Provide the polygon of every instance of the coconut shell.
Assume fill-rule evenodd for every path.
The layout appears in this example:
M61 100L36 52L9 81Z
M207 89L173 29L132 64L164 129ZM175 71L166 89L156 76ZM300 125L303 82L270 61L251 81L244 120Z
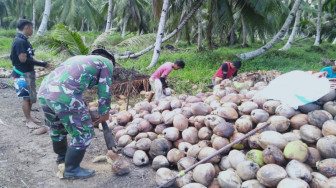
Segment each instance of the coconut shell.
M151 141L149 138L142 138L135 143L137 144L135 144L137 149L140 150L148 151L150 149Z
M183 140L191 144L195 144L197 143L199 139L198 138L198 130L194 127L189 127L183 131L182 132L182 136Z
M232 123L226 122L222 122L224 123L218 124L218 125L214 127L213 131L216 135L228 138L233 135L235 128L234 130L234 125Z
M259 137L260 137L258 133L253 135L249 137L248 138L248 146L252 149L260 149L261 147L259 145Z
M288 142L294 141L297 140L301 140L300 131L298 130L293 130L292 132L288 132L283 134L283 135L287 141Z
M228 95L227 95L223 97L220 101L220 103L224 104L225 103L231 102L237 104L238 106L241 102L241 97L237 94L233 93Z
M133 156L135 152L136 150L137 152L137 148L135 147L127 147L127 146L123 148L123 153L125 156L133 158Z
M237 112L238 108L237 104L231 102L227 102L227 103L222 104L222 107L229 107L234 108Z
M333 119L332 115L328 112L324 110L314 110L316 111L309 112L308 115L308 120L309 124L314 125L320 128L322 128L324 122L328 120L332 120Z
M275 111L277 107L281 104L279 101L271 100L267 101L263 104L263 109L267 112L272 115L275 114Z
M182 187L193 182L192 173L193 172L189 172L187 173L183 176L176 179L176 184L178 187ZM204 186L201 184L200 184L200 185Z
M309 184L310 188L324 188L324 186L325 186L328 179L328 178L323 175L320 173L316 172L312 172L311 175L312 175L312 179L310 183Z
M174 116L173 125L175 127L180 131L181 131L185 130L188 126L189 122L187 118L182 114L178 114Z
M262 132L259 137L259 144L264 150L267 146L268 145L273 145L277 147L282 150L287 144L287 142L283 135L277 132L273 131L264 131L266 132Z
M328 135L330 136L321 137L323 138L319 139L316 145L318 150L320 154L323 158L336 158L336 136L332 135Z
M210 163L204 163L206 164L201 164L195 167L195 169L193 171L193 178L195 182L203 184L205 186L209 186L215 177L215 170L214 166Z
M212 145L214 149L219 150L229 144L229 140L225 138L219 136L215 138L214 138L212 142ZM221 154L223 154L228 153L230 149L226 149L228 150L224 150Z
M241 186L242 182L240 178L232 169L228 169L228 170L220 172L217 178L218 181L220 186L223 187L232 188L236 188Z
M198 143L199 147L202 148L207 147L211 147L211 142L208 140L200 140Z
M209 147L205 147L201 149L198 155L198 159L201 160L215 153L216 151L217 153L217 150L213 148ZM220 160L220 155L217 155L215 156L209 160L207 161L213 163L218 163Z
M167 158L170 163L175 164L182 158L186 156L185 155L184 152L181 151L175 148L171 149L167 154Z
M138 150L134 153L133 158L133 162L136 166L140 166L145 165L149 163L149 160L147 155L144 151L140 150Z
M120 176L123 175L130 173L130 168L128 162L124 159L119 159L115 161L114 161L112 165L112 170L115 174Z
M238 118L238 114L236 110L234 108L230 107L221 107L216 110L214 112L213 110L213 114L217 115L227 120L234 120Z
M140 133L136 135L134 139L136 141L140 140L142 138L148 138L148 134L146 133Z
M257 123L266 122L269 117L269 113L266 111L262 109L256 109L251 112L252 121L255 123Z
M326 102L335 100L336 96L336 92L335 89L332 89L328 92L330 93L328 93L319 99L318 98L317 103L322 104L326 103Z
M183 186L182 188L205 188L207 187L199 183L190 183L188 184Z
M155 176L155 180L158 186L163 185L163 184L168 182L169 180L174 178L175 177L175 173L169 169L167 168L162 168L158 169ZM164 187L169 187L176 181L171 181L171 182L165 185Z
M331 101L324 103L323 108L323 110L327 111L328 112L333 116L335 116L336 114L336 101Z
M300 129L300 136L301 138L304 142L312 144L317 142L322 136L322 131L318 127L311 125L302 125Z
M183 107L182 109L182 113L185 117L190 118L192 115L193 117L193 114L190 107Z
M183 103L179 100L177 99L173 99L175 100L172 100L170 104L172 109L174 109L181 108L182 104Z
M124 126L129 122L132 120L132 114L130 112L126 111L122 111L118 113L117 116L117 121L119 125Z
M293 116L290 120L290 124L293 129L300 129L300 127L306 124L308 124L308 115L304 114L297 114Z
M290 126L290 122L288 118L284 116L278 115L274 115L272 116L268 119L268 122L272 123L269 126L270 129L274 129L278 132L282 133L286 131L289 127Z
M243 182L241 186L241 188L266 188L265 186L261 184L258 180L254 179L252 180L248 180Z
M302 180L298 178L286 178L282 180L281 180L278 185L277 188L287 188L291 187L300 188L309 188L309 187L308 183L303 180Z
M283 104L279 105L276 109L275 114L278 115L283 116L287 118L289 118L293 117L296 113L294 109L294 108L291 107L287 105Z
M176 114L174 111L171 111L167 112L164 116L163 114L164 124L171 125L173 124L173 121Z
M186 154L187 154L188 151L191 146L192 148L192 145L190 143L186 142L182 142L178 144L178 149Z
M251 120L246 118L240 118L236 120L235 123L235 127L238 132L245 133L245 134L250 131L252 130L253 126L253 124Z
M321 156L316 148L310 147L308 147L308 159L304 162L307 164L311 167L316 167L316 163L321 160L322 160Z
M238 108L239 111L243 114L249 114L254 110L258 108L258 104L254 103L256 102L247 101L245 102L243 102Z
M313 111L322 109L322 108L319 104L313 103L307 103L309 104L302 105L298 107L301 112L305 114L309 114L308 113Z
M156 133L152 132L147 132L148 137L151 141L157 138L158 136Z
M238 164L244 161L246 161L246 157L244 153L238 150L232 150L229 152L228 159L232 167L235 169L237 168Z
M152 108L152 107L149 102L145 101L143 102L138 103L134 106L134 110L135 109L137 114L138 114L143 111L151 112Z
M201 127L203 128L199 129L198 134L199 139L202 140L210 140L210 139L212 135L212 131L207 127Z
M158 134L162 134L164 129L168 128L168 125L164 124L160 124L156 126L154 130L155 133Z
M228 168L232 168L231 164L229 160L228 155L224 156L223 156L220 161L219 166L220 169L224 171L225 170L230 169Z
M163 155L166 156L168 152L171 148L172 147L170 142L167 140L163 138L159 138L154 140L151 142L150 150L149 151L149 155L153 158L159 155Z
M117 146L120 147L124 147L128 144L132 142L132 138L128 135L125 135L121 136L118 140Z
M184 157L180 159L177 163L178 170L181 171L187 169L197 162L196 158L192 157Z
M145 116L144 119L145 119L149 122L154 125L158 125L162 123L163 123L163 118L160 112L152 112L154 113Z
M267 148L264 149L262 153L262 158L264 163L267 164L276 164L282 166L287 163L286 162L284 155L280 149L275 146L271 145L268 145Z
M199 153L201 149L196 143L195 145L193 145L189 148L187 153L187 157L190 157L197 158Z
M300 140L296 140L296 141L289 142L286 146L284 150L284 155L286 159L291 160L297 160L301 162L302 162L306 161L309 155L308 150L308 146Z
M236 172L239 177L243 180L247 180L254 179L256 176L256 174L259 169L259 165L251 161L244 161L240 163L237 166Z
M197 116L201 115L203 116L208 114L209 112L210 105L209 107L209 105L205 103L200 102L198 103L193 103L191 106L191 111L193 115Z
M272 187L276 187L281 180L287 177L287 173L285 169L284 170L281 166L274 164L267 164L260 168L257 173L257 178L260 183L266 186Z
M322 131L323 136L327 136L332 135L336 136L336 121L334 120L329 120L327 121L323 124Z
M163 130L163 134L166 139L170 141L177 141L175 140L179 139L180 135L179 130L175 127L169 127Z
M160 168L167 167L169 166L169 163L166 157L162 155L158 155L160 156L156 156L153 160L152 163L152 167L155 171L156 170Z
M286 166L286 171L289 177L294 178L298 178L303 180L307 182L310 182L312 178L311 173L312 170L305 164L296 160L291 160Z
M336 183L336 177L331 177L333 178L329 178L326 183L326 188L335 188L336 186L335 187Z
M206 126L212 128L212 129L216 126L218 125L226 122L225 119L216 115L208 115L206 116L205 117L204 122Z
M316 166L317 166L318 171L325 176L329 178L332 177L336 176L336 159L334 158L329 158L318 162Z
M247 139L244 139L238 143L233 145L232 148L237 149L245 149L243 148L247 147ZM237 132L235 132L230 138L230 142L233 142L240 139L245 136L245 134Z

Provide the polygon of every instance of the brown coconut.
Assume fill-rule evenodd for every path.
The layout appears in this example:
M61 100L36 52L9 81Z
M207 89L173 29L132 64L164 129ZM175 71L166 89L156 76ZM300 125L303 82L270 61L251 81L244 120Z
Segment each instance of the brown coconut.
M122 135L124 136L121 136L118 140L117 146L120 147L124 147L128 144L132 142L132 140L131 136L127 135Z
M242 183L241 179L233 169L227 169L229 170L221 171L219 174L217 178L217 179L219 183L220 187L235 188L240 187Z
M237 166L236 172L239 177L243 180L246 180L255 179L257 171L259 170L259 165L251 161L244 161L240 163Z
M178 149L186 154L187 154L188 151L191 146L192 148L192 145L190 143L186 142L182 142L178 144Z
M141 138L141 139L137 141L135 145L137 146L135 147L139 150L148 151L150 149L151 141L149 138Z
M213 148L209 147L205 147L201 149L198 155L198 159L201 160L215 153L216 151L217 153L217 150ZM220 160L220 155L217 155L215 156L209 160L207 161L213 163L218 163Z
M185 130L188 126L189 121L188 120L183 114L178 114L174 116L173 125L175 127L180 131L181 131Z
M328 178L323 175L320 173L316 172L312 172L311 175L312 175L312 179L310 183L309 184L310 188L324 188L324 186L325 186L328 179Z
M218 125L226 122L225 119L216 115L208 115L206 116L205 117L204 122L206 126L212 128L212 129L216 126Z
M336 186L335 187L336 183L336 177L332 177L328 179L326 183L326 188L335 188Z
M268 145L267 148L264 149L262 153L262 157L265 164L276 164L282 166L287 163L284 156L281 150L275 146L271 145Z
M335 177L336 175L336 158L327 158L329 159L325 159L318 162L316 166L317 166L318 171L325 176L329 178L331 177Z
M159 112L154 112L154 113L144 116L144 120L145 119L149 122L154 125L158 125L162 123L163 123L163 118L161 113Z
M269 113L262 109L256 109L251 112L252 121L255 123L259 123L266 122L269 117Z
M147 132L148 137L151 141L157 138L158 136L156 133L152 132Z
M272 115L274 115L277 107L281 104L279 101L273 100L268 100L270 101L266 101L263 105L263 109L267 112Z
M198 134L199 139L202 140L210 140L210 139L212 135L212 131L207 127L201 127L203 128L199 129Z
M245 101L247 102L243 102L238 108L239 111L243 114L249 114L254 110L258 108L258 104L254 103L256 102L249 101Z
M290 120L290 124L292 128L296 129L300 129L300 127L306 124L308 124L308 115L304 114L297 114L293 116Z
M215 133L216 135L224 137L229 138L233 135L235 128L234 130L234 125L232 123L226 122L222 122L224 123L219 124L213 128L214 135Z
M336 96L336 92L335 89L332 89L328 92L330 93L328 93L319 99L318 98L317 103L322 104L326 103L326 102L335 100Z
M130 169L129 164L125 159L117 159L119 160L115 160L112 165L112 171L117 175L121 175L119 176L124 175L130 173Z
M312 178L311 174L312 170L309 166L303 163L296 160L291 160L286 166L286 171L289 177L294 178L298 178L303 180L307 182L310 182Z
M117 115L117 120L118 124L124 126L129 122L132 120L132 114L129 112L124 110L124 111L119 112Z
M219 137L215 137L212 142L212 145L214 149L219 150L229 144L229 140L225 138L218 136ZM228 150L225 150L221 153L224 154L226 153L229 152L230 149L226 149Z
M136 141L140 140L142 138L148 138L148 137L147 133L141 133L137 134L137 136L133 139Z
M316 111L309 112L308 115L308 120L309 124L314 125L320 128L322 128L324 122L328 120L332 120L333 119L332 115L328 112L324 110L314 110Z
M234 108L230 107L221 107L211 113L218 116L219 116L227 120L234 120L238 118L238 114L237 112Z
M170 163L175 164L182 158L186 156L185 155L184 152L179 150L175 148L171 149L167 154L167 159Z
M193 114L191 110L191 107L183 107L182 109L182 113L185 117L190 118L192 115L193 117Z
M258 141L260 146L264 149L268 146L266 145L273 145L277 147L281 150L287 145L287 142L283 135L277 132L273 131L264 131L266 132L262 132L259 136L259 141Z
M254 179L250 180L248 180L243 182L241 186L241 188L266 188L265 186L261 184L258 180Z
M193 178L195 182L200 183L205 186L209 186L215 177L215 170L214 166L210 163L204 163L206 164L201 164L195 167L195 169L193 171Z
M143 102L138 103L134 106L134 110L135 109L137 114L138 114L143 111L151 112L152 108L151 104L149 102L145 101Z
M244 139L238 143L233 145L232 148L237 149L245 149L243 148L247 147L248 143L247 145L247 139ZM245 134L238 132L234 132L234 133L230 138L230 142L233 142L240 139L245 136Z
M276 115L274 115L272 116L268 119L268 122L272 123L268 126L272 129L275 129L276 131L281 133L285 132L289 128L290 122L288 118L284 116Z
M201 147L199 148L210 147L211 147L211 142L208 140L200 140L197 144Z
M163 117L164 123L168 125L172 125L173 123L174 118L176 114L174 111L170 111L166 113Z
M184 157L182 158L177 162L177 166L179 171L185 170L187 169L197 162L196 158L192 157Z
M199 140L198 135L198 130L194 127L188 127L188 128L182 131L182 136L183 140L191 144L196 144L198 141Z
M329 120L325 122L324 123L322 127L322 132L323 136L327 136L332 135L336 136L336 121L334 120Z
M171 170L167 168L163 168L165 167L161 168L160 168L156 171L155 180L158 186L162 185L166 183L166 185L163 187L169 187L176 181L171 181L169 184L168 182L167 184L167 182L175 177L175 173Z
M158 134L162 134L164 129L168 128L168 125L164 124L160 124L156 126L154 130L155 133Z
M253 124L251 120L247 118L240 118L236 120L235 123L235 127L238 132L245 133L245 134L250 131L252 130L253 126Z
M197 158L199 153L201 149L199 146L200 145L194 144L196 145L192 145L188 150L187 153L187 157L190 157Z
M248 138L248 146L252 149L260 149L261 147L259 145L259 133L253 135L249 137Z
M167 140L163 138L159 138L154 140L151 142L150 150L149 151L149 155L153 158L159 155L163 155L166 156L166 155L171 148L172 147L171 143Z
M320 154L323 158L336 158L336 136L332 135L328 135L330 136L321 137L323 138L319 139L316 145L318 150Z
M228 168L233 168L230 163L228 156L229 155L226 155L222 157L219 164L219 168L224 171L225 170L230 169Z
M266 186L272 187L276 187L281 180L287 177L287 173L285 169L278 165L274 164L267 164L260 168L257 173L257 178L260 183Z
M321 156L316 148L310 147L308 147L308 157L306 161L304 162L307 164L311 167L316 167L316 162L320 161L321 160L322 160Z
M153 160L152 163L152 167L155 171L156 170L160 168L167 167L169 166L169 163L166 157L162 155L158 155L160 156L156 156Z
M192 183L193 182L192 173L190 170L189 172L188 172L183 176L176 179L176 185L179 187L183 187ZM204 187L206 187L201 184L198 184Z
M175 100L172 100L170 104L172 109L174 109L181 108L182 104L183 103L179 100L177 99L173 99Z
M208 114L209 112L210 107L209 105L205 103L200 102L198 103L193 103L191 106L191 110L192 114L196 116L200 115L204 115L203 116Z
M287 141L288 142L294 141L297 140L301 140L300 131L298 130L293 130L293 131L285 133L283 135Z
M134 153L133 158L133 162L136 166L140 166L145 165L149 163L149 160L147 155L144 151L140 150L138 150Z
M228 159L232 168L236 169L239 163L244 162L242 161L246 161L246 157L244 153L238 150L232 150L229 152Z
M179 130L175 127L169 127L163 130L163 134L166 139L170 141L177 141L175 140L179 139L180 135Z
M312 125L308 125L308 124L300 127L300 134L301 138L304 142L312 144L317 142L322 136L322 131L317 127Z
M314 103L307 103L309 104L302 105L297 108L302 112L302 113L307 114L310 112L314 111L315 110L320 110L322 109L321 105Z
M227 95L223 97L220 101L220 103L225 104L223 103L227 103L229 102L234 103L238 105L241 103L241 97L237 94L234 93Z
M294 110L295 109L287 105L283 104L279 105L276 109L275 114L282 116L285 116L286 118L290 118L294 116L296 113L296 111Z
M286 178L282 180L281 180L277 186L277 188L286 188L290 187L301 188L309 188L309 187L308 183L303 180L302 180L298 178Z
M331 101L324 103L323 108L323 110L327 111L328 112L333 116L335 116L336 114L336 101Z

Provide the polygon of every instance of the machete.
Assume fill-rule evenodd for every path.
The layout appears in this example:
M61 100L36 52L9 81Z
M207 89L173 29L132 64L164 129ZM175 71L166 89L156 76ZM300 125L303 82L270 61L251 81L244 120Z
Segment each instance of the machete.
M104 137L108 150L112 150L115 149L115 141L111 131L108 126L106 122L104 122L106 121L102 122L103 131Z

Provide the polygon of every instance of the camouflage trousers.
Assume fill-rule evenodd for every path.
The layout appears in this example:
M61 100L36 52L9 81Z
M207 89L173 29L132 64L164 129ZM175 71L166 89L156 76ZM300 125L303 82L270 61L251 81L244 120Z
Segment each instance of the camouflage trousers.
M90 144L94 134L94 129L92 123L91 117L87 108L83 100L76 98L74 104L70 105L57 102L46 99L39 95L39 101L44 112L47 126L51 127L50 128L50 136L53 141L60 141L66 138L67 134L71 134L72 140L69 145L78 149L86 149Z

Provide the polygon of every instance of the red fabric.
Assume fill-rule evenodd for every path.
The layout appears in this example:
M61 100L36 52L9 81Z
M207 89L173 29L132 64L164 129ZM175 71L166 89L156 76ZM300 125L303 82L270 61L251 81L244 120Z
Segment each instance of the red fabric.
M232 75L235 74L236 70L237 71L236 67L235 69L231 69L230 62L224 62L227 64L228 70L226 74L227 74L226 78L229 78L227 79L231 78ZM224 73L223 73L222 69L222 65L221 65L214 76L213 77L214 80L217 76L218 77L222 78Z

